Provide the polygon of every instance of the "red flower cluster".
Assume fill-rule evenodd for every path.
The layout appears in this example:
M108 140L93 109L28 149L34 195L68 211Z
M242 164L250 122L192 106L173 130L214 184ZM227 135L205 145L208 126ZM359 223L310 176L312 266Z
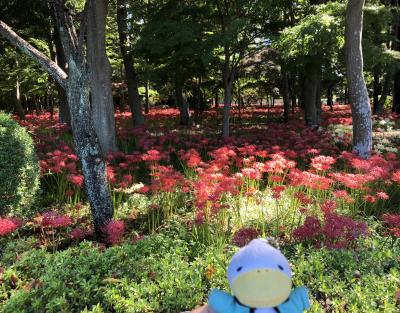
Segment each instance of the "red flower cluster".
M290 180L290 185L293 186L304 186L308 187L312 189L321 190L325 190L329 189L333 181L330 179L324 176L319 175L305 171L301 171L297 169L293 169L288 175L288 176Z
M388 228L391 234L395 237L396 237L400 238L400 214L394 215L396 214L385 214L383 217L384 223L390 228Z
M120 243L124 234L125 230L125 225L124 221L120 220L112 220L104 227L104 231L106 235L106 239L109 244L116 244Z
M0 236L4 236L15 231L21 227L23 223L22 222L22 221L16 218L0 218Z
M367 225L363 222L355 221L349 217L344 216L336 213L325 213L324 216L323 221L314 216L308 216L303 225L294 230L293 235L297 240L304 241L309 241L313 242L315 246L320 247L324 246L331 249L341 249L346 248L355 243L355 240L360 237L367 234Z
M260 235L258 230L254 228L242 228L235 233L232 240L233 244L234 244L239 247L242 247L246 245L252 240L256 238Z
M328 156L324 156L320 155L322 156L318 156L311 159L311 167L312 167L317 170L321 171L325 171L330 170L333 164L335 164L336 160L335 158Z
M86 238L87 236L91 234L91 232L82 228L78 227L75 228L69 232L69 237L72 239L77 240L81 240Z
M66 215L61 215L56 212L52 211L48 211L50 212L47 212L42 215L41 226L47 228L64 228L70 226L72 223L72 218Z

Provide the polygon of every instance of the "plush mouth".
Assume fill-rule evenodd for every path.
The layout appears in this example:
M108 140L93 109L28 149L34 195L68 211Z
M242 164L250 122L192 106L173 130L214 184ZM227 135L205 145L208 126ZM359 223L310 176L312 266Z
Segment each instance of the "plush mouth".
M279 270L269 269L254 269L256 270L249 271L239 275L232 281L232 288L233 292L236 297L243 305L254 308L274 307L279 305L285 301L289 296L291 289L291 279Z

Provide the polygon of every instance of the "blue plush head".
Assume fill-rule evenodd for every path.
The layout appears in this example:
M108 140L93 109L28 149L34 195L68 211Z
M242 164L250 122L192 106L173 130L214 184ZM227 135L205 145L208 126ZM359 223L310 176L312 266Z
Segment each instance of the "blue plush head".
M290 266L287 260L281 252L277 249L268 244L266 240L260 239L254 239L246 246L240 249L233 257L228 267L228 279L232 290L237 299L243 304L249 307L260 308L274 307L284 302L289 296L292 288L291 277L292 275Z

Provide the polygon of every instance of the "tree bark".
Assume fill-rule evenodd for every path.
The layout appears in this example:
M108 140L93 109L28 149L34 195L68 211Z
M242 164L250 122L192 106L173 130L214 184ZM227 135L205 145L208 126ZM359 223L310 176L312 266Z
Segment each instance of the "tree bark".
M107 224L113 217L113 208L107 182L105 161L103 160L101 150L94 127L90 110L89 91L89 76L83 64L77 64L71 57L68 63L69 67L69 74L67 88L67 97L72 117L71 122L73 133L75 149L80 160L85 182L85 189L91 206L94 225L96 233L102 240L103 226Z
M346 65L347 73L347 78L348 84L353 123L353 151L363 158L369 158L372 150L372 129L371 110L368 93L364 79L363 70L362 38L363 12L364 0L349 0L346 15L345 38Z
M231 56L229 52L229 47L225 46L224 49L224 65L222 75L223 73L224 96L223 119L223 128L222 130L223 138L228 138L230 135L230 114L232 98L232 93L233 85L235 78L236 70L230 66L230 58Z
M318 86L320 82L320 69L319 64L310 61L306 63L305 72L307 74L304 78L304 87L303 92L304 102L305 122L307 127L314 128L318 127L319 121L319 116L317 104L318 94Z
M117 19L119 39L121 52L123 60L125 71L125 75L127 83L128 89L128 100L131 110L133 117L133 123L135 127L140 126L144 124L144 120L142 111L140 98L138 90L138 77L134 67L134 61L132 53L129 49L129 40L127 20L127 4L126 0L117 0Z
M330 84L327 89L327 104L330 108L330 111L333 112L333 86Z
M108 0L89 0L90 2L88 13L87 44L87 59L90 72L91 106L93 123L101 148L101 153L105 158L108 153L117 150L114 110L111 87L111 67L106 53L105 36L105 27L107 12Z
M392 111L396 113L400 113L400 71L394 75L394 81L393 98L393 102Z
M400 51L400 18L398 12L400 1L398 0L391 0L392 11L395 17L395 20L392 27L393 27L392 34L395 39L393 40L390 48L396 51ZM393 80L394 78L393 90L393 94L392 111L396 113L400 113L400 70L398 70L394 73Z
M381 91L381 96L378 101L378 105L377 103L375 114L381 114L385 105L387 97L390 91L392 79L392 74L389 69L389 71L384 78L382 92Z
M150 110L149 99L149 82L150 81L146 80L145 89L145 114L148 114Z
M377 108L379 100L379 94L380 90L379 79L379 73L377 69L374 69L373 78L373 113L376 114L377 112Z
M322 108L321 91L322 80L321 77L321 70L319 70L318 73L318 79L316 87L316 97L315 101L316 111L316 120L318 126L320 123L321 116L322 112Z
M176 78L175 83L175 98L176 104L180 111L180 124L186 126L190 125L190 114L188 104L185 100L183 96L183 82L180 81L179 78ZM179 76L179 74L176 75Z
M16 82L16 87L15 102L14 107L17 114L20 119L23 120L25 119L25 113L21 103L20 83L19 79L19 75L17 73ZM19 63L17 59L16 64L17 69L19 67Z
M283 119L286 123L289 119L290 106L291 102L290 97L289 83L288 74L287 72L284 64L282 64L281 67L281 84L282 90L281 95L282 93L284 108Z
M67 124L69 126L71 126L71 119L66 93L64 89L61 85L56 82L57 89L59 100L59 122ZM57 30L57 24L53 15L52 18L54 21L54 35L53 37L55 46L56 60L57 65L66 73L68 74L66 60L61 41L59 33Z

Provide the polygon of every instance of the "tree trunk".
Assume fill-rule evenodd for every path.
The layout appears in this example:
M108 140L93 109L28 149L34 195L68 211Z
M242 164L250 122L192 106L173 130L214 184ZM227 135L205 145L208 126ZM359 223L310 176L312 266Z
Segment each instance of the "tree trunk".
M391 0L392 11L395 18L394 20L392 34L394 38L392 42L391 49L396 51L400 51L400 18L398 12L400 1L398 0ZM393 96L392 111L399 114L400 112L400 70L397 70L394 75Z
M127 83L128 91L128 100L131 110L133 117L133 123L135 127L140 126L144 124L144 119L142 111L140 98L138 90L138 77L134 67L134 59L131 51L129 51L130 46L129 40L127 18L127 0L117 0L117 19L119 39L121 52L123 60L125 71L125 75Z
M176 79L175 84L175 96L176 104L180 111L180 124L186 126L190 125L190 114L188 104L185 100L183 96L183 83L178 79Z
M113 208L107 182L105 162L103 160L101 150L93 124L93 119L90 113L89 90L89 78L82 65L78 65L72 59L68 62L69 68L69 74L67 88L67 97L70 109L75 149L80 160L85 180L85 188L91 206L94 225L97 234L101 234L101 229L113 216Z
M71 120L66 93L64 89L60 84L56 82L56 86L58 94L59 102L59 122L67 124L69 126L71 126ZM55 46L56 58L56 63L64 72L68 73L66 62L65 54L62 45L59 33L57 30L57 24L54 16L52 14L52 18L54 23L54 35L53 37Z
M146 80L145 89L145 114L148 114L150 109L149 100L149 82L150 81Z
M222 72L224 89L224 97L223 120L223 127L222 132L223 138L228 138L230 135L230 113L232 100L232 96L233 84L235 79L236 73L236 69L231 67L230 61L231 55L229 50L229 46L224 46L224 64Z
M223 118L223 137L227 139L230 135L230 111L231 107L232 97L233 79L227 82L227 83L224 87L224 97Z
M400 71L394 75L394 83L393 98L393 102L392 111L399 114L400 112Z
M330 111L333 112L333 87L330 83L327 89L327 105L330 107Z
M101 153L105 158L108 153L117 150L114 110L111 87L111 66L106 54L105 35L105 28L108 0L90 0L88 15L87 44L87 59L90 72L91 106L93 123L101 148Z
M379 71L376 69L374 69L373 78L373 113L376 114L377 112L377 108L379 100L379 94L380 90L379 86Z
M320 123L321 116L322 112L322 108L321 91L321 87L322 83L321 76L321 71L319 71L318 74L318 82L316 88L316 93L315 106L316 104L317 125L321 124Z
M319 73L319 69L317 65L312 62L307 62L305 70L306 75L304 79L304 88L303 92L304 100L305 122L307 127L314 128L318 127L318 115L317 104L319 77L320 79Z
M16 82L16 97L14 103L14 107L17 114L20 119L23 120L25 119L25 113L21 103L20 84L19 80L19 76L17 73ZM19 67L19 63L17 59L16 64L17 69Z
M392 74L389 69L389 71L386 75L383 82L383 86L381 96L378 101L378 103L376 107L376 112L373 113L377 114L381 114L385 105L388 94L389 94L392 80Z
M353 125L353 149L356 154L363 158L369 158L372 148L372 128L371 111L368 94L364 79L363 70L362 38L363 12L364 0L349 0L346 15L345 38L346 66L350 100L352 113Z
M290 104L290 99L289 82L288 75L286 70L285 65L281 64L281 80L282 90L281 95L282 93L284 108L283 119L286 123L289 119Z

